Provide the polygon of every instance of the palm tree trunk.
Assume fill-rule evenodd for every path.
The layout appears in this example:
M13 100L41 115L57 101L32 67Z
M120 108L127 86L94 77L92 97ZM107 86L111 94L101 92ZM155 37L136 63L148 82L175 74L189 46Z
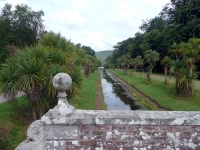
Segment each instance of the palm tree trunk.
M169 72L169 81L171 78L172 74L173 73Z
M192 72L193 68L192 67L192 63L190 63L189 66L189 72L190 76L192 76Z
M136 66L134 66L134 75L136 75Z
M44 114L45 113L41 110L39 113L39 118L41 118Z
M167 66L164 67L165 77L165 89L167 86Z
M190 82L192 83L190 83L188 88L189 96L190 98L193 94L193 93L192 80L193 80L192 78ZM190 63L189 65L189 69L190 77L192 76L192 72L193 70L192 65L194 64Z
M191 96L190 94L191 97L193 94L192 81L191 82L190 86L189 84ZM190 63L190 76L192 76L192 63ZM193 80L192 78L191 80Z
M128 73L129 71L130 65L128 63Z
M180 83L177 76L176 77L176 93L179 94L180 92Z
M87 79L89 75L89 65L87 64L85 64L84 69L85 75Z
M142 73L144 76L145 78L145 74L142 66Z
M37 116L37 112L36 114L37 110L36 112L36 106L34 105L36 105L34 101L33 103L32 110L33 120L37 120L38 119Z

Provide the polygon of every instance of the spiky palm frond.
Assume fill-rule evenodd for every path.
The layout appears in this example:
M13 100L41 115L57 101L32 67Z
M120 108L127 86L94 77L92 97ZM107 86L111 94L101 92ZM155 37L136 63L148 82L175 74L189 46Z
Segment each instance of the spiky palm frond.
M0 71L0 93L3 93L11 97L12 97L12 95L16 94L18 91L16 87L16 77L15 68L12 66L5 64L3 65L2 66L2 67Z
M72 81L72 88L74 88L77 89L75 88L80 89L81 87L81 86L83 79L83 75L80 70L79 68L76 68L74 71L69 73L70 77L71 75Z
M49 49L48 49L47 53L49 54L49 61L50 59L49 64L53 63L54 64L65 65L66 63L66 57L65 53L60 50L56 49L51 49L53 48Z
M196 62L200 59L198 53L198 51L194 49L187 49L183 54L184 61L189 64L192 64Z
M44 73L45 69L44 68L46 67L43 61L35 58L24 58L26 59L21 59L17 62L16 63L17 68L18 72L16 75L17 83L18 88L21 90L25 90L31 87L38 86L42 87L42 81L43 83L45 76L44 78Z
M189 74L188 70L186 69L188 68L182 67L179 68L179 72L178 76L177 76L180 83L183 83L187 81Z
M179 71L179 70L183 64L184 63L178 60L173 60L170 65L170 72L175 74L178 75Z
M32 57L35 57L36 59L41 60L45 62L51 61L50 56L49 52L48 54L48 49L40 44L35 45L37 46L32 47L28 47L23 51L28 51L26 52L30 53L31 58Z
M43 46L51 48L58 48L58 44L61 38L61 37L60 33L56 34L55 33L51 31L51 32L48 33L43 35L43 36L40 40L40 42Z
M154 63L159 60L159 53L158 53L155 51L151 50L147 50L146 52L145 50L144 57L146 60L146 62L150 63Z
M166 56L161 60L161 64L163 64L165 66L169 66L172 61L170 57Z

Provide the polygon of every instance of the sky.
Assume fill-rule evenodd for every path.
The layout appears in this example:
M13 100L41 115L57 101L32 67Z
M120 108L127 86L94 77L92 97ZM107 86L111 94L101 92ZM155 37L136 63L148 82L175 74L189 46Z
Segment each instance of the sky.
M131 37L134 37L135 33L139 31L139 26L142 24L143 20L154 18L156 16L162 11L163 6L171 1L169 0L0 0L0 9L4 7L5 3L9 3L15 6L18 4L27 4L32 10L36 11L43 10L45 14L43 18L44 22L45 30L49 31L53 31L56 33L60 32L67 40L71 40L74 44L81 43L81 45L90 46L94 51L112 50L114 45L121 41L125 40Z

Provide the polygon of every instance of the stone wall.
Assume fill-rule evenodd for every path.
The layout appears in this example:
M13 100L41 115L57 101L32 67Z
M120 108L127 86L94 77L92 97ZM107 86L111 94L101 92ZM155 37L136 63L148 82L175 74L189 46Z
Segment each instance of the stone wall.
M64 73L59 73L54 77L53 82L54 87L58 90L58 104L52 109L47 112L41 119L34 122L29 126L27 133L27 139L18 146L15 150L200 150L200 112L184 112L178 111L179 112L170 111L111 111L77 110L72 106L68 104L66 97L66 90L69 89L72 83L70 76Z
M200 112L189 112L157 111L92 111L77 110L68 117L64 117L57 113L56 109L54 108L44 115L41 120L35 122L30 126L27 140L18 146L17 150L25 149L58 150L200 150Z

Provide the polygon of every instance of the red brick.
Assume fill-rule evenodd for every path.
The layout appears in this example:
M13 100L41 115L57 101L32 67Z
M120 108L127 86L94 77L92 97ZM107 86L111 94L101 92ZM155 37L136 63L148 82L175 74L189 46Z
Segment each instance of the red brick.
M127 126L121 125L113 125L112 128L112 130L127 130Z
M91 146L95 145L96 141L88 140L86 141L80 141L80 145L85 145L83 146L87 145L85 146Z
M95 126L87 125L80 125L79 128L81 130L94 130L95 128Z
M120 140L116 141L113 141L113 145L116 145L114 146L119 145L123 145L127 144L127 141L125 140Z
M112 126L110 125L96 125L95 130L98 130L96 131L101 130L112 130Z

